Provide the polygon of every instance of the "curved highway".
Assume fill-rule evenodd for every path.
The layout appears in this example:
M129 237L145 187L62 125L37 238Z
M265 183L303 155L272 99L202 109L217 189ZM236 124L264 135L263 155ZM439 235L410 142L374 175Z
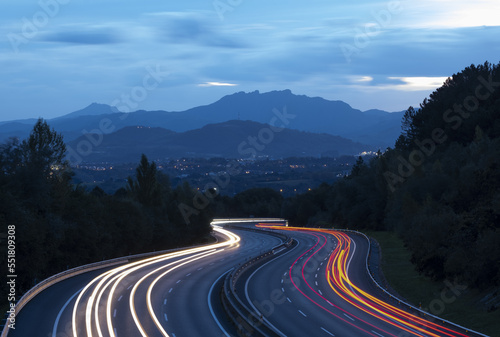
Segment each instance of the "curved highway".
M73 277L48 288L33 299L19 313L15 330L9 331L8 337L81 337L170 336L175 337L190 336L236 336L236 330L223 311L220 299L220 292L226 275L240 265L282 243L281 239L266 232L281 232L293 238L298 243L275 258L255 267L238 284L237 289L246 306L255 312L262 322L268 325L280 336L368 336L376 337L431 336L477 336L434 323L403 310L396 304L383 302L383 293L374 285L366 269L366 258L369 246L365 238L356 234L332 230L293 228L271 224L258 224L259 232L234 229L229 230L213 225L219 241L215 244L177 251Z
M246 299L261 319L276 329L283 336L361 336L384 337L417 336L472 336L461 331L431 322L419 316L413 315L403 310L396 304L389 304L380 299L383 294L372 282L366 268L366 258L369 246L365 238L356 234L330 230L317 229L287 228L275 226L261 226L285 231L299 242L297 246L287 253L265 264L258 269L246 280L245 289Z
M218 299L222 279L232 267L245 262L251 256L255 256L281 243L280 239L266 234L234 230L230 232L215 226L220 243L197 248L180 251L130 263L104 271L87 273L61 282L47 289L33 299L21 310L17 319L16 329L9 331L8 337L27 337L40 336L44 337L163 336L231 336L233 327L227 322Z

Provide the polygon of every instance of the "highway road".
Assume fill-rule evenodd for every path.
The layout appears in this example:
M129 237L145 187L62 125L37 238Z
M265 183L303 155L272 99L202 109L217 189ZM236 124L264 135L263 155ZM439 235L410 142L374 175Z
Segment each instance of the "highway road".
M44 291L25 306L17 318L16 330L9 331L9 337L56 337L189 336L236 336L236 331L223 312L219 295L225 275L236 267L282 243L282 239L263 232L222 228L215 225L218 241L214 244L165 254L98 271L89 272L60 282ZM389 304L382 301L383 295L371 280L366 270L367 241L364 237L349 232L292 228L270 224L260 224L261 229L270 232L280 232L294 238L297 244L277 257L252 269L237 285L237 291L248 306L281 336L362 336L385 337L424 336L474 336L427 321L421 317L408 314L395 303Z
M369 246L366 238L353 233L325 230L310 230L287 228L286 233L298 241L298 245L287 253L263 265L249 276L244 285L244 289L246 300L264 321L275 328L283 336L361 336L384 337L417 336L471 336L459 330L451 329L410 314L403 310L397 303L389 304L379 299L383 294L372 282L366 268L366 258ZM265 226L269 228L284 229L279 227Z
M279 238L259 233L234 230L230 233L221 229L217 229L220 243L203 247L160 256L131 263L100 272L94 271L60 282L44 291L27 304L19 313L15 330L10 330L8 337L66 337L111 336L115 337L128 336L234 336L233 327L228 323L217 298L221 285L215 286L232 267L245 262L249 256L256 256L282 242Z

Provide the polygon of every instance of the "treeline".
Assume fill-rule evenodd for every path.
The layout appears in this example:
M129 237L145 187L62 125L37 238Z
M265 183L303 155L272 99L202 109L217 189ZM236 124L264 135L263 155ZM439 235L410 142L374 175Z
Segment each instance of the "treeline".
M134 176L129 178L127 189L120 189L113 195L107 195L99 188L89 191L73 184L71 171L65 158L66 148L62 137L49 127L45 121L39 119L28 139L21 142L14 139L0 146L0 222L3 233L7 233L7 226L15 225L17 290L21 294L46 277L73 267L116 257L188 245L206 240L210 231L210 209L202 210L191 216L188 226L178 204L192 202L196 192L187 183L172 190L169 177L157 171L156 165L143 156ZM7 266L5 254L1 254L1 266ZM5 290L5 281L0 287ZM4 247L4 236L0 241Z
M471 287L484 288L500 285L500 181L500 65L485 64L476 66L472 65L449 79L416 109L411 107L406 111L402 124L402 133L394 147L368 161L359 158L350 175L332 185L324 184L308 193L284 201L281 215L290 219L293 224L314 226L328 224L355 229L386 230L396 231L404 240L412 253L413 261L420 271L437 279L457 279Z

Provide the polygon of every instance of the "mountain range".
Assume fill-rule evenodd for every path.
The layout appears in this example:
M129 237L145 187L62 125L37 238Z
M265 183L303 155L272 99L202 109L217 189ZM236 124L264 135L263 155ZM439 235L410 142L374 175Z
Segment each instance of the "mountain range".
M210 158L217 157L243 159L301 157L314 157L325 156L334 157L358 154L364 151L375 150L371 147L337 136L326 134L319 134L288 129L277 129L275 133L269 125L250 121L233 120L226 122L206 125L202 128L178 133L167 129L141 126L126 127L105 136L98 134L87 134L67 144L73 155L69 157L72 162L117 163L138 162L142 153L146 154L150 159L163 160L186 157L195 158ZM94 149L93 144L98 144Z
M265 123L305 132L293 136L305 140L306 135L313 138L312 133L318 133L317 137L326 141L327 135L336 136L335 141L347 149L322 147L316 150L307 152L322 153L331 151L344 154L357 152L358 146L362 144L364 149L385 148L393 145L400 133L401 120L403 112L389 112L377 110L360 111L341 101L332 101L321 98L294 94L288 90L263 93L256 91L248 93L239 92L226 96L211 104L182 111L150 111L140 110L128 113L122 112L115 107L104 104L93 103L85 108L60 117L48 120L51 127L64 135L66 141L72 144L86 134L105 134L103 143L110 142L114 138L118 139L127 133L131 140L139 135L128 127L144 126L140 137L144 137L144 133L153 133L155 142L160 142L158 134L168 138L168 144L178 143L178 148L201 155L203 151L208 156L212 154L228 155L233 149L209 148L202 150L201 145L209 142L198 137L205 137L207 132L226 134L229 138L228 127L233 127L242 132L254 132L256 127L263 128ZM0 122L0 142L12 137L25 138L29 133L36 119ZM291 151L291 145L282 150L274 149L282 138L284 144L294 144L293 140L287 139L290 135L288 131L284 133L276 134L275 144L269 144L267 151L275 154L279 153L297 155L302 153L300 144L296 144L296 151ZM180 150L176 152L171 145L169 153L181 154ZM110 133L118 132L126 127L124 131L111 137ZM242 141L247 137L240 133L238 138ZM138 139L135 144L149 145ZM233 146L236 139L226 140ZM317 143L307 138L311 145ZM245 126L237 121L249 124ZM349 144L344 140L353 140ZM331 137L328 142L333 141Z

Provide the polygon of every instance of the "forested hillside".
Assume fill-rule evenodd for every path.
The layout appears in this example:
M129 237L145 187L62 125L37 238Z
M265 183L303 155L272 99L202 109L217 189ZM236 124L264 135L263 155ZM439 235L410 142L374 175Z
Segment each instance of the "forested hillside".
M466 283L469 287L482 289L500 285L500 181L500 65L485 64L476 66L472 65L451 77L417 108L410 107L406 112L402 124L402 133L395 145L368 162L360 158L349 176L332 185L325 184L308 193L286 201L283 207L283 215L297 225L331 225L356 229L390 230L397 232L404 240L411 251L413 261L420 271L437 279L456 279Z
M71 183L71 172L65 159L66 148L62 136L51 129L45 121L39 119L28 139L21 142L13 140L0 146L0 223L4 234L8 226L14 226L16 235L16 266L18 294L21 294L48 276L67 269L89 263L126 255L188 245L206 239L210 231L208 209L192 214L188 226L178 207L179 203L191 203L196 192L187 184L171 190L169 177L157 171L156 166L143 156L134 176L129 178L128 188L118 190L115 195L106 195L99 187L90 192ZM2 265L6 266L6 254L2 254ZM1 289L6 290L6 284L2 284ZM6 243L2 237L2 247Z

